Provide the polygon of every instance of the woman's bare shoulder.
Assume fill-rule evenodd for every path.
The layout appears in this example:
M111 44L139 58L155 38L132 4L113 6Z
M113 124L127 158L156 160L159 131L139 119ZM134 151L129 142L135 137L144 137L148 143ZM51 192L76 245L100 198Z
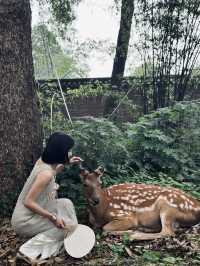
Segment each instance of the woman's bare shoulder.
M49 183L54 176L54 172L50 169L47 169L40 171L37 176L36 179L38 181L44 183Z

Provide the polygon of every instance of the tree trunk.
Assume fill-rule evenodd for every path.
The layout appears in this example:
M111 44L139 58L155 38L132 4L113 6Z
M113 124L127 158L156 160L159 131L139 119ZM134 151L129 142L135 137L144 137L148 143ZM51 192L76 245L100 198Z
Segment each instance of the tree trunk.
M112 84L118 84L121 78L123 77L124 73L126 60L127 58L130 35L131 28L134 9L134 0L122 0L121 13L120 29L119 30L117 44L115 57L113 66L112 75Z
M29 0L0 0L0 91L0 193L1 197L0 202L0 215L4 214L12 209L19 192L29 172L32 165L38 157L41 151L41 130L39 104L33 79L33 65L31 39L31 13Z

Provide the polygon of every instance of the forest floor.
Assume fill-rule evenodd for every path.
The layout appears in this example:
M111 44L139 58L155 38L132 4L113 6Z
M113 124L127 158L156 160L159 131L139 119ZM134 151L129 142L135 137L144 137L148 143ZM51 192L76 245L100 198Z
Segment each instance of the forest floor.
M114 265L118 266L133 265L149 266L158 265L174 265L178 266L189 265L195 266L200 264L200 225L197 225L192 228L185 230L179 231L179 233L174 237L150 241L145 241L129 242L127 236L117 237L110 236L103 234L99 231L96 231L96 244L90 254L81 259L74 259L63 253L58 257L50 259L48 265L58 266L73 265L95 266ZM18 259L16 261L16 254L19 247L25 240L17 237L11 227L9 219L0 219L0 266L15 266L13 265L22 266L27 266L28 264Z

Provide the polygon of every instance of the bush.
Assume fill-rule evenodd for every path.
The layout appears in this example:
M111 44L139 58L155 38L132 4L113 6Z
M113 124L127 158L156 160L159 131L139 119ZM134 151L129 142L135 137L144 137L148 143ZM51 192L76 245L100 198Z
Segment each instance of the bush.
M184 103L178 103L173 106L174 107L161 109L149 115L143 116L137 124L128 124L127 135L129 140L128 147L131 157L130 165L135 169L146 169L150 173L154 173L162 172L183 180L193 180L197 182L200 180L200 175L199 171L200 167L200 102L186 102Z
M99 119L91 118L90 120L84 121L79 121L74 124L74 129L69 133L75 138L76 142L74 152L80 155L86 162L89 168L93 169L100 165L104 166L113 176L123 170L127 163L129 156L127 148L127 141L125 133L118 127L112 122L106 119Z

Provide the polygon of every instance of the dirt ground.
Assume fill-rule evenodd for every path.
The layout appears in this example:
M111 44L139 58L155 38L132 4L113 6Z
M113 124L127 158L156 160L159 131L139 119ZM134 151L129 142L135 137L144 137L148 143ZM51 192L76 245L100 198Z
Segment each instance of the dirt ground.
M74 259L65 253L61 254L57 257L49 259L46 265L60 266L61 265L85 265L83 266L97 265L101 266L106 265L146 265L150 266L157 265L194 265L200 265L200 225L197 225L192 228L179 231L176 237L150 241L145 241L129 242L127 236L119 237L108 236L99 231L96 232L96 244L90 254L81 259ZM20 239L11 228L9 219L0 219L0 266L24 266L31 265L18 259L16 260L17 251L21 244L25 242L25 239Z

